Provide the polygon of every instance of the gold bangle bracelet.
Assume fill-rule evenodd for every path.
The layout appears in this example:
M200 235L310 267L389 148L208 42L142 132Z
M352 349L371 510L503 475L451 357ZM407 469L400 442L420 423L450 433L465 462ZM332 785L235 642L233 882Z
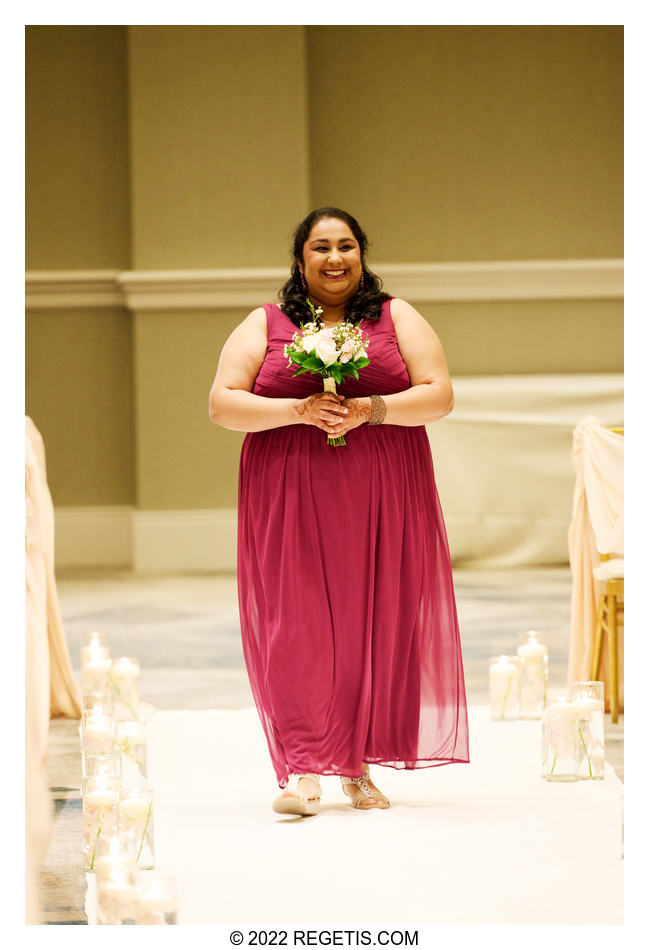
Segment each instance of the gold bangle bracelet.
M378 425L384 422L386 412L386 408L385 403L382 397L378 395L371 395L372 408L372 412L368 425Z

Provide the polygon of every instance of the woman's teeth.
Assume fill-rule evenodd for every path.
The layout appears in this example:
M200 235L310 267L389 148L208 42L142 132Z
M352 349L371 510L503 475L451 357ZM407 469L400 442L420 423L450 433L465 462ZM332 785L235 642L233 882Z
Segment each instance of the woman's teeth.
M332 270L323 272L326 277L333 279L339 278L343 276L347 272L343 269L341 270Z

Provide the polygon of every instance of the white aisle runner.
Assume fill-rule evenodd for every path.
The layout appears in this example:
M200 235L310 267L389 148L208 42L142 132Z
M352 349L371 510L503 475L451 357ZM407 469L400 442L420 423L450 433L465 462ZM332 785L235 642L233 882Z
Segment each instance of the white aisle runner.
M549 783L540 778L540 721L491 722L488 707L469 707L470 764L454 764L408 772L372 766L372 776L393 804L388 810L355 811L347 802L337 777L323 777L323 808L317 817L295 818L275 815L269 806L278 789L256 710L156 711L149 726L149 776L155 795L156 864L177 874L179 881L179 924L225 924L235 926L349 926L449 924L618 924L623 922L623 861L621 857L621 783L608 763L603 782Z

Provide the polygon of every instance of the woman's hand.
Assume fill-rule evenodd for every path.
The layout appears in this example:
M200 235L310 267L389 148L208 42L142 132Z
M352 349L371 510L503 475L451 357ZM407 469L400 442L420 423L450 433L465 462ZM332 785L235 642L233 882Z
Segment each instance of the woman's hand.
M329 392L321 392L306 397L297 404L296 409L301 422L318 427L330 435L337 432L336 426L341 424L341 420L346 420L349 410L339 404L345 398L341 395Z
M347 415L337 422L333 429L333 438L344 436L348 431L370 421L372 413L372 399L368 396L366 397L350 398L344 399L342 406L348 410Z

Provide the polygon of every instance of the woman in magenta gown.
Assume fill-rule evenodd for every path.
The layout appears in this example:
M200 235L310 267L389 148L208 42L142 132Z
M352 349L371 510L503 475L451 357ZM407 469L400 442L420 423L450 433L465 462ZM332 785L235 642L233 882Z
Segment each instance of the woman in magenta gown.
M253 694L281 792L272 805L277 813L316 814L320 803L319 775L339 775L353 806L386 808L390 803L369 778L369 764L411 769L469 762L467 711L461 649L449 553L425 424L443 417L453 408L452 388L440 340L423 317L406 302L381 292L379 279L365 265L367 238L355 218L338 208L325 208L312 212L295 231L291 276L280 292L281 307L271 303L253 311L225 343L210 396L210 419L224 427L246 432L240 459L238 521L238 590L243 649ZM308 373L294 376L283 350L301 324L314 319L308 301L321 310L320 321L326 328L346 319L359 324L368 339L370 364L338 386L339 395L324 393L322 377ZM326 440L343 434L347 445L332 447ZM290 775L299 776L296 787L286 788Z

